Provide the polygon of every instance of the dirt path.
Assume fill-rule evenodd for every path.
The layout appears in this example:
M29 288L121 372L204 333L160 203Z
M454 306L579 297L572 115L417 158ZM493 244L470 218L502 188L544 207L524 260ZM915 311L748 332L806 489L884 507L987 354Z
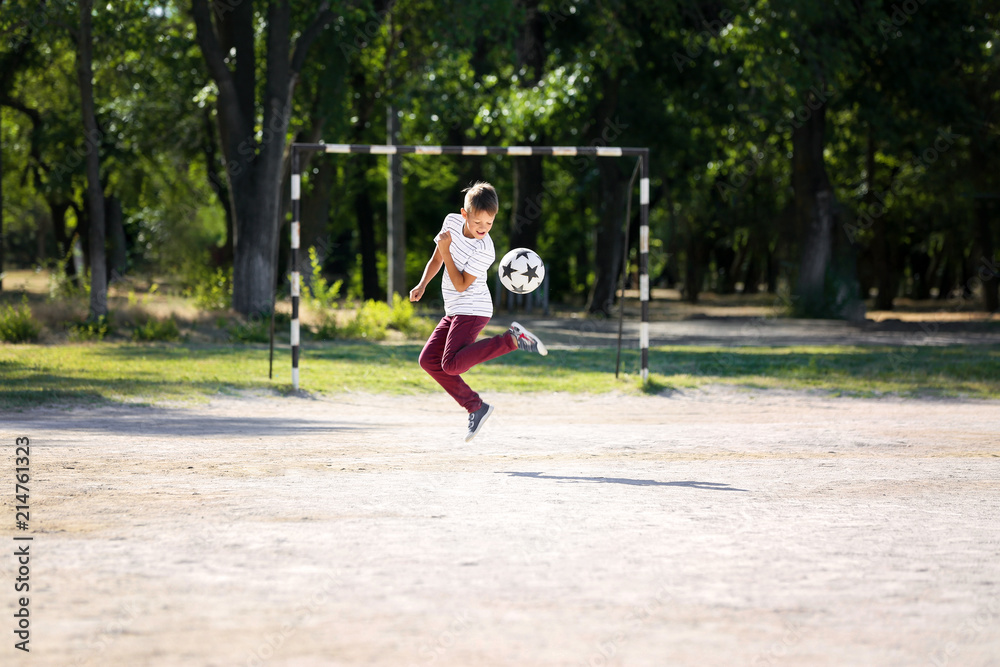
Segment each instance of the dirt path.
M14 592L3 583L2 665L220 665L649 665L1000 665L1000 402L833 399L796 394L719 388L664 397L495 395L497 412L475 443L462 443L463 416L446 397L335 396L329 399L225 398L200 407L39 410L2 417L3 477L13 478L13 438L31 437L31 654L12 649ZM0 580L11 583L16 565L10 555L0 559ZM2 512L12 519L14 499L7 483Z

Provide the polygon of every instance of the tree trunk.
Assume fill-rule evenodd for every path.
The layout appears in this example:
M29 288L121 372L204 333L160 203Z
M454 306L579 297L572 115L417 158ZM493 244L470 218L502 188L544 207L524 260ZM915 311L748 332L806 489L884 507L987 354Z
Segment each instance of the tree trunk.
M65 261L64 272L67 279L76 281L75 264L72 259L73 239L67 234L66 213L72 205L68 202L55 202L47 200L53 227L53 231L58 251L58 261Z
M807 317L827 317L856 319L863 314L863 306L857 298L857 271L851 249L838 245L838 257L834 254L835 204L834 194L826 172L823 154L825 142L825 108L811 92L807 103L812 112L792 133L793 153L792 157L795 220L799 231L800 262L795 309L799 315Z
M107 316L107 283L105 249L105 224L104 197L100 179L100 165L99 152L100 134L97 127L94 104L92 60L92 16L93 0L80 0L80 25L78 34L77 65L83 120L84 139L87 143L86 158L87 189L90 212L89 249L91 273L90 318L95 319Z
M109 196L105 201L107 230L110 241L111 254L110 269L110 280L112 284L124 277L128 267L127 241L123 225L123 214L120 200L114 196Z
M973 256L978 260L973 269L976 275L982 283L983 300L984 310L991 313L997 312L1000 307L998 288L1000 281L1000 273L995 256L992 222L995 210L991 200L979 197L975 202L976 242L978 253Z
M226 223L226 235L222 249L219 265L228 265L232 263L234 254L234 222L232 201L226 179L218 175L219 161L219 147L215 132L219 131L217 123L213 123L210 110L206 108L203 115L204 123L204 133L203 152L210 186L223 207Z
M917 300L926 300L930 298L930 282L935 266L927 252L918 250L912 253L910 259L911 270L913 281L913 285L911 293L913 298Z
M337 164L331 160L320 160L315 172L310 177L310 190L303 194L301 202L301 245L303 252L300 257L300 270L308 274L308 247L315 246L321 263L331 252L330 243L325 239L331 208L331 197L337 170Z
M300 34L293 51L291 43L291 9L288 0L274 0L267 5L266 81L263 87L261 137L257 139L256 76L254 1L248 0L224 8L218 5L214 24L208 0L191 0L198 42L210 73L218 88L218 115L223 154L226 158L230 197L233 203L234 249L233 309L246 316L268 314L272 311L277 257L276 249L280 223L282 169L293 94L309 46L333 18L328 2L323 3L311 25ZM228 64L230 49L235 49L235 69Z
M973 202L974 216L974 245L977 251L971 258L974 263L972 270L975 276L982 284L983 301L984 311L994 313L1000 310L1000 295L998 291L1000 287L1000 270L995 254L994 227L998 208L995 200L986 196L977 196ZM991 136L981 136L972 148L971 159L976 180L977 189L984 193L993 193L995 185L996 160L990 160L996 155L990 146L996 147L996 142L991 142Z
M683 289L682 296L686 302L693 304L698 302L704 276L704 269L706 256L704 242L700 237L696 235L693 229L689 229L686 246L687 246Z
M383 297L379 285L377 266L377 251L375 235L374 210L364 177L365 171L360 163L355 163L357 176L356 186L358 190L354 200L355 212L358 228L361 254L362 258L362 287L364 298L378 300Z
M892 273L891 253L889 248L885 202L880 200L877 195L876 160L876 149L873 126L869 125L866 152L867 192L864 199L868 214L872 219L873 237L871 251L873 261L872 265L877 291L875 310L892 310L895 293L895 286Z
M2 187L3 179L3 163L2 154L3 156L2 146L0 146L0 292L3 292L4 264L5 249L4 234L3 201L3 191ZM2 125L2 107L0 107L0 141L3 136Z
M388 159L387 202L387 300L391 301L392 294L407 295L408 291L406 276L406 231L405 222L402 156L390 155ZM390 104L387 108L387 144L398 144L400 130L398 116L394 107Z
M536 248L538 236L542 223L546 194L544 188L542 156L514 157L513 164L512 218L511 223L510 244L512 248L521 247ZM545 14L538 10L539 0L522 0L515 4L525 10L525 18L515 42L516 61L520 87L530 89L541 81L546 60L545 41ZM536 141L544 143L544 136L539 136Z
M600 194L601 200L600 215L595 256L595 278L587 306L588 312L608 316L612 316L619 278L622 268L623 245L624 241L622 218L625 211L625 188L628 181L622 175L615 160L601 160L598 164L601 187Z

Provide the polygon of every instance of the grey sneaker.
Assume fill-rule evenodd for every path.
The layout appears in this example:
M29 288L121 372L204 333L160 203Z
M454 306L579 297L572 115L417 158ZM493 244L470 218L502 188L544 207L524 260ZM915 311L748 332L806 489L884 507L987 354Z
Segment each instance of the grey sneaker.
M465 440L467 442L471 441L478 433L486 421L494 410L494 407L484 402L480 408L476 411L469 413L469 420L468 431Z
M513 322L508 330L514 337L520 350L539 353L542 356L546 356L548 352L547 349L540 339L517 322Z

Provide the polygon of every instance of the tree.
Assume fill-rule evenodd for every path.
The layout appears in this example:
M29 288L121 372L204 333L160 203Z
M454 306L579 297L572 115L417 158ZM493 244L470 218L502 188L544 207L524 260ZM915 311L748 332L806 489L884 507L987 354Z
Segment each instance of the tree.
M322 3L309 24L292 44L292 9L290 0L271 0L266 3L266 41L264 57L266 70L260 119L257 110L257 76L255 7L261 3L248 0L232 5L218 5L214 21L208 0L192 0L192 13L196 27L197 40L210 74L218 89L218 115L222 152L225 157L234 224L234 254L233 309L245 315L271 312L276 268L275 264L285 146L291 120L292 98L309 47L334 17L328 1Z
M83 125L83 133L88 145L85 159L87 182L87 198L89 206L89 240L91 273L90 318L95 319L107 316L107 284L105 242L105 204L103 188L101 184L99 148L101 134L98 130L94 102L92 56L93 52L92 31L93 0L80 0L79 14L80 18L77 39L77 63Z

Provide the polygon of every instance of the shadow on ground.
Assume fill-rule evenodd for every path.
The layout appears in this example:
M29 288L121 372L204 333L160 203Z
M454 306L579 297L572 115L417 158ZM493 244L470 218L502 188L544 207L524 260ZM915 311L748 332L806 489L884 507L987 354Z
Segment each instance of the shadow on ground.
M684 481L662 482L653 480L607 477L594 477L547 475L541 472L523 472L503 471L497 474L506 474L510 476L573 483L585 482L598 483L607 483L640 486L661 486L682 487L708 490L748 492L747 489L734 488L727 484L695 481Z

